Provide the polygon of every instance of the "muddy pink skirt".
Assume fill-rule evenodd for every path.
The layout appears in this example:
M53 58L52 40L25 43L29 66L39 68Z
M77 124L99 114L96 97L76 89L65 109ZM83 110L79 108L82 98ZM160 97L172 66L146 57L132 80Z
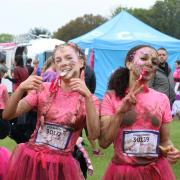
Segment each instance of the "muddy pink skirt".
M5 148L4 147L0 147L0 180L4 180L7 173L7 167L10 156L10 152Z
M174 180L176 179L169 164L165 158L161 158L156 162L152 163L148 165L140 166L122 165L117 165L111 162L108 167L103 178L103 180Z
M14 151L11 157L8 169L7 180L80 180L84 179L78 163L72 156L71 153L63 154L56 150L49 150L42 147L40 147L28 144L19 144Z

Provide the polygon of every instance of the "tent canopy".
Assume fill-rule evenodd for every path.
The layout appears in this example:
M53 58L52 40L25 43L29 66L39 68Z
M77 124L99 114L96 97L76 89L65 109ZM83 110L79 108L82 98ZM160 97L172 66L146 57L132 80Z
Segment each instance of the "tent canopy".
M28 58L29 57L33 58L37 55L42 53L46 51L50 51L54 50L55 46L58 45L65 43L66 42L57 39L45 38L41 38L39 39L32 40L29 42L29 46L27 46L28 53L27 51Z
M78 44L81 48L86 49L86 48L90 49L94 49L94 68L96 75L97 82L96 91L96 95L101 99L105 91L107 86L107 82L110 75L116 68L120 66L124 66L124 60L128 50L137 45L144 44L150 45L154 47L154 48L158 48L163 47L167 49L169 55L168 62L173 69L174 67L174 61L180 58L180 40L169 36L153 28L139 20L125 11L123 11L117 15L110 20L100 26L86 34L72 40L70 41Z

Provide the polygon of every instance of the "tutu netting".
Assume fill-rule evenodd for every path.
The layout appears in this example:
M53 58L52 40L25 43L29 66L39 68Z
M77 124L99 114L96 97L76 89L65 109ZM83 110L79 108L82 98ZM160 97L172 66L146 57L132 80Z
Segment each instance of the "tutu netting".
M174 180L176 179L172 172L171 168L169 164L165 158L162 158L155 162L148 165L140 166L122 165L117 165L111 162L107 169L105 174L103 178L103 180Z
M71 152L64 154L60 153L60 151L54 150L50 150L41 146L39 146L28 144L19 144L14 151L11 157L9 165L8 170L7 180L70 180L74 179L76 180L80 180L84 179L78 163L73 157L72 158Z
M10 156L10 152L5 148L4 147L0 147L0 180L4 180L7 173L7 167Z

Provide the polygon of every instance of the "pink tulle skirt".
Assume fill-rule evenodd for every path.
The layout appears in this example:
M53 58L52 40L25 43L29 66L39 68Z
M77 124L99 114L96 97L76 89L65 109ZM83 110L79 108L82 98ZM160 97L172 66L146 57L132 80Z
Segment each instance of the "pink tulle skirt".
M11 157L8 169L7 180L74 180L80 180L84 179L78 163L72 156L71 153L62 154L60 151L54 150L50 150L46 148L38 146L27 144L19 144L14 151Z
M111 162L108 167L103 178L103 180L174 180L176 179L169 164L165 158L161 158L156 162L152 163L148 165L140 166L122 165L117 165Z
M4 147L0 147L0 180L4 180L7 173L7 167L10 156L10 152L5 148Z

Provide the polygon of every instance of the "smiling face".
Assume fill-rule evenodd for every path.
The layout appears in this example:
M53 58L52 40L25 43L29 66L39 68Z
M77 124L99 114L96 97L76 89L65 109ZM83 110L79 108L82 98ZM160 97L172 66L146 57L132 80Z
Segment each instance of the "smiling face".
M68 80L72 78L76 78L80 76L80 69L83 68L84 64L83 59L79 58L77 53L75 49L73 47L66 45L67 46L62 46L58 47L56 51L55 52L54 56L54 60L56 68L57 73L61 76L62 80Z
M141 76L144 76L142 77L144 81L149 81L151 79L155 72L157 68L159 60L158 62L158 59L157 52L153 49L149 47L143 47L135 51L132 61L126 63L127 67L129 68L131 73L132 73L135 78L136 79L137 79Z

